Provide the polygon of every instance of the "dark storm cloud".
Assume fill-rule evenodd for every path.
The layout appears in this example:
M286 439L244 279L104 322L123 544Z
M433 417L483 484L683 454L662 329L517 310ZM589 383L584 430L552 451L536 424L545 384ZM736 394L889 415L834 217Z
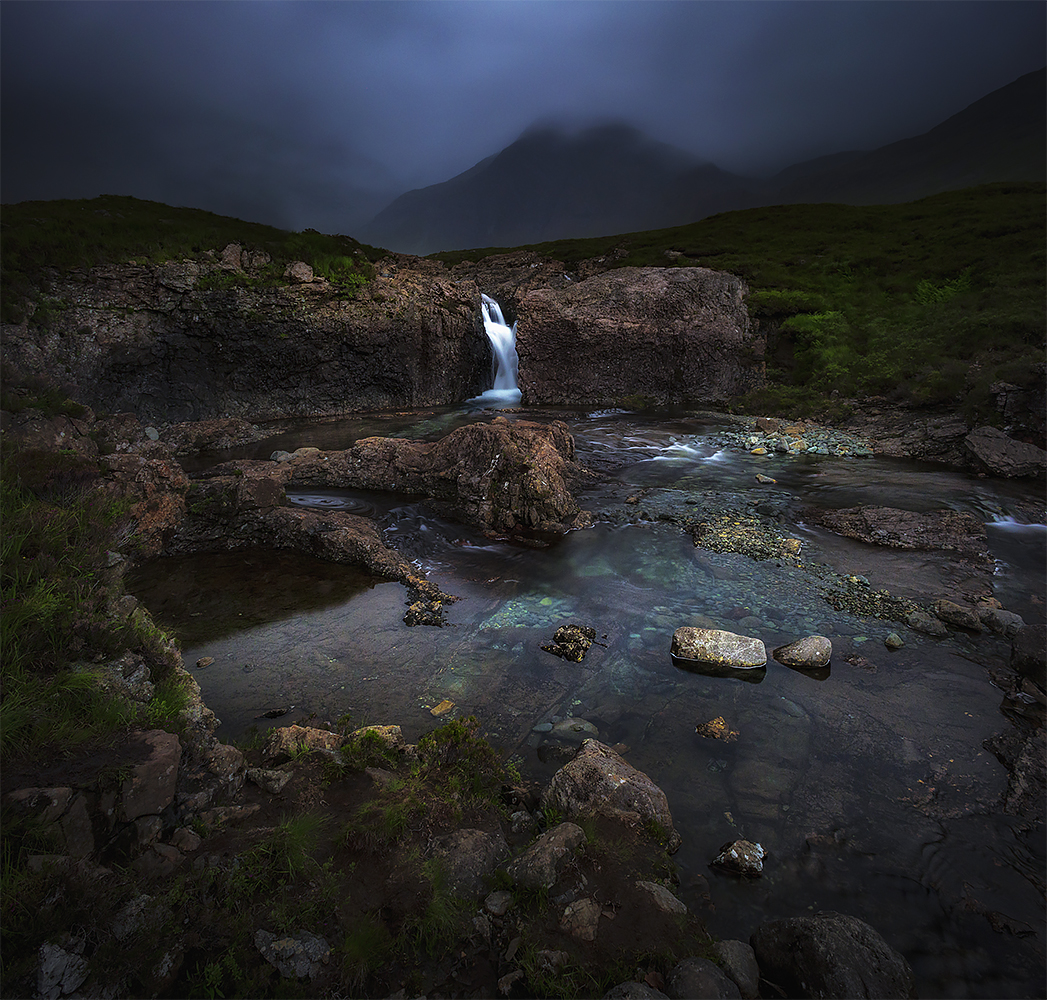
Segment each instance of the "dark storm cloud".
M1039 2L939 3L642 2L44 3L7 0L1 5L3 200L122 193L200 207L288 226L348 231L403 189L444 180L508 144L537 119L582 123L605 119L627 120L653 135L738 172L767 172L804 158L851 148L871 148L926 130L985 94L1044 64L1045 6Z

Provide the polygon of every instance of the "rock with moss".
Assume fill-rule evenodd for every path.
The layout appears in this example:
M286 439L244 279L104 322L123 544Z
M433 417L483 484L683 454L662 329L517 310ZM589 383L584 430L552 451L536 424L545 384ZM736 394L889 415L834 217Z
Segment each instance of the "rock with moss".
M832 652L831 640L823 636L811 635L774 649L772 655L776 661L785 665L805 669L813 669L822 668L830 664Z
M336 751L342 746L345 738L339 734L310 727L293 725L289 727L281 727L270 730L262 749L263 759L271 766L282 764L299 756L303 753L317 750Z
M547 889L553 886L575 852L585 841L584 831L575 823L563 822L544 833L506 867L506 873L513 884L529 890Z
M767 661L766 648L762 640L722 630L682 626L674 632L670 652L673 657L710 665L735 669L747 669L763 667Z
M682 839L675 830L667 799L663 791L645 774L626 762L622 756L609 747L593 739L585 739L574 757L556 772L541 796L542 807L555 809L567 819L590 816L601 816L647 830L655 834L672 851L679 847Z

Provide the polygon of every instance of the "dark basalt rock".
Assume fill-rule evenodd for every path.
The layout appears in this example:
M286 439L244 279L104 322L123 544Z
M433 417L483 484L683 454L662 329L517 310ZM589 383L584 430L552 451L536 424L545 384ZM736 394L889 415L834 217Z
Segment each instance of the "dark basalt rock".
M915 982L912 970L901 954L887 944L877 931L866 923L852 916L823 910L812 917L797 917L766 922L750 938L763 978L776 985L786 996L801 998L846 998L850 1000L916 998Z

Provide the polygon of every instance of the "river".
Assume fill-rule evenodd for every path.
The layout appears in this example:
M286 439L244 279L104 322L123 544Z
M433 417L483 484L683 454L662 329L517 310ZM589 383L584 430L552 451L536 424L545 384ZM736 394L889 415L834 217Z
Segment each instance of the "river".
M1011 644L1000 637L956 632L939 641L895 623L833 609L821 576L788 563L702 549L662 511L723 500L726 507L758 498L783 533L803 541L804 560L926 602L956 596L969 571L939 554L874 548L807 525L804 510L874 504L922 511L945 507L975 513L987 521L995 567L990 586L1006 608L1038 623L1044 616L1044 535L1042 498L1036 488L912 461L752 454L723 444L730 424L709 415L566 410L541 414L568 421L581 461L608 476L577 497L597 522L542 550L500 543L439 517L413 498L335 490L289 495L302 505L356 510L380 521L389 544L413 558L444 591L458 596L444 629L403 625L404 588L349 568L267 551L192 556L150 564L129 580L129 587L181 641L186 664L211 656L214 664L196 672L207 703L221 720L219 738L235 741L251 729L296 721L400 724L410 742L449 717L472 714L527 777L547 779L574 738L590 734L613 746L666 791L683 846L676 855L682 897L718 937L745 939L763 920L832 908L872 923L912 963L921 997L1044 996L1044 833L998 810L1008 774L982 742L1011 725L989 671L1007 665ZM679 670L668 653L672 633L681 625L712 626L762 638L769 649L813 632L832 639L832 666L815 676L769 661L766 671L744 680ZM296 425L249 449L212 458L257 457L307 444L334 450L372 433L432 438L493 411L467 407ZM723 844L739 837L761 842L768 852L764 877L750 882L716 873L708 864ZM581 663L570 663L540 649L569 621L595 627L598 639ZM721 716L739 735L732 742L703 738L694 727ZM564 718L580 719L584 731L560 743L547 730ZM271 722L263 712L294 705L292 715ZM893 630L905 641L895 652L883 644ZM437 720L430 710L449 699L455 707ZM756 471L777 480L761 488Z

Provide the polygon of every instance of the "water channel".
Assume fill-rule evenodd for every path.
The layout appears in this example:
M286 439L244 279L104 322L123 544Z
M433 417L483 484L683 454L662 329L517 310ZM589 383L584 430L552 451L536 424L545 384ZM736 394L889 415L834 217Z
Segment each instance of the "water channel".
M525 777L548 778L564 758L549 724L578 718L582 733L561 725L568 741L590 734L613 746L666 791L683 846L676 855L682 896L717 937L746 939L763 920L829 909L857 915L877 928L913 964L920 997L1044 996L1044 835L997 809L1008 775L982 741L1011 726L988 672L1008 663L1010 643L996 636L958 633L938 641L893 623L836 610L826 601L823 580L793 565L697 548L682 527L659 518L659 509L714 497L771 504L783 533L803 540L805 559L926 603L956 594L966 571L939 555L873 548L810 526L802 519L805 509L873 504L925 511L944 507L974 512L990 523L994 592L1007 608L1036 623L1045 615L1043 498L1037 488L908 461L804 456L757 456L724 445L728 425L709 415L561 411L540 414L566 420L576 440L578 461L609 475L579 500L597 521L543 550L490 541L472 529L440 518L414 498L336 490L288 495L299 505L356 510L379 521L387 540L461 601L448 607L448 628L408 627L402 622L406 592L357 570L270 551L199 555L145 566L129 583L133 592L180 638L187 665L207 655L215 662L196 674L207 702L221 720L220 739L236 740L251 728L300 722L400 723L409 742L440 724L430 709L450 699L454 715L477 715L493 743L518 760ZM813 632L831 637L832 668L815 677L772 662L752 681L684 672L668 656L672 632L682 624L724 628L763 639L769 649ZM308 444L331 450L373 433L434 439L466 421L490 419L493 411L469 406L293 426L252 448L212 457L267 457L274 451ZM762 843L769 853L763 878L746 882L718 874L707 865L723 844L741 836ZM569 663L542 650L560 624L591 624L599 639L581 663ZM694 727L720 716L740 735L732 742L704 739ZM267 710L294 705L293 714L278 721L260 718ZM893 630L906 644L892 653L882 641ZM778 480L758 488L756 471Z

